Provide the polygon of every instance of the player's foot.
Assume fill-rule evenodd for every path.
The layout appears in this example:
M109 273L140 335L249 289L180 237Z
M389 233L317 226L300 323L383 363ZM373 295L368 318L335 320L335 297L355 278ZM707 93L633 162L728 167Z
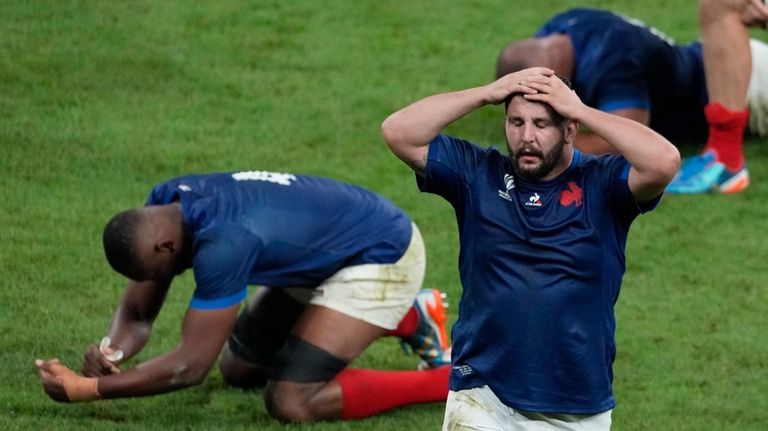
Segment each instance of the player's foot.
M447 318L446 313L445 295L436 289L423 289L418 294L414 302L415 307L418 313L418 323L416 328L410 336L400 339L404 350L410 349L421 357L421 361L418 369L436 368L450 363L450 349L446 329Z
M665 190L670 193L689 194L698 194L711 192L730 193L736 193L745 190L749 184L749 175L745 164L739 169L735 171L729 171L723 163L717 161L714 151L708 151L703 154L691 157L684 162L679 172Z

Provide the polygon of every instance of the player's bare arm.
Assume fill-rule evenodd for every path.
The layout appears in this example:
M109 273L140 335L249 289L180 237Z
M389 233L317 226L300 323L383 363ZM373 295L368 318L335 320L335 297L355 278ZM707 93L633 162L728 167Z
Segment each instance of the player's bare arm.
M617 154L618 150L598 135L586 129L582 129L576 137L575 144L576 148L583 152L591 154L601 154L606 153ZM634 108L624 108L613 111L610 111L611 114L636 121L647 126L650 124L650 113L648 109Z
M549 76L553 74L552 69L538 67L523 70L507 75L487 85L454 92L443 93L427 97L408 106L390 115L382 124L382 133L387 144L396 155L421 176L425 174L429 143L447 126L467 114L485 105L501 103L512 92L530 92L529 88L520 84L529 76Z
M538 77L527 79L526 84L537 91L538 93L526 95L526 99L541 101L549 104L563 116L576 120L600 136L617 149L627 160L631 166L628 182L632 193L639 202L650 200L661 194L680 168L680 156L678 150L666 139L659 134L635 121L609 114L584 105L573 90L569 89L561 80L555 77L538 78Z
M170 282L160 282L149 280L143 282L129 281L122 299L113 317L108 335L110 342L106 348L114 351L118 350L122 352L122 358L109 361L100 345L96 344L89 346L84 356L82 367L83 374L87 376L100 376L119 372L117 365L132 357L141 350L149 338L153 323L163 304Z
M188 309L182 324L182 340L175 350L140 364L133 368L118 374L113 374L97 378L80 377L54 359L50 361L40 361L36 363L46 393L55 400L66 402L86 401L102 398L116 398L149 395L167 392L201 383L213 365L236 320L239 303L226 308L213 310Z

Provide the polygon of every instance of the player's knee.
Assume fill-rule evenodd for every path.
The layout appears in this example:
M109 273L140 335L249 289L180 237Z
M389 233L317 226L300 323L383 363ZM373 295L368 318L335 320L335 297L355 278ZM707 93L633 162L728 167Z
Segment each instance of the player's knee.
M289 422L304 422L316 420L335 418L339 412L335 412L328 406L339 400L327 395L321 395L324 386L346 367L346 362L324 350L295 336L290 336L276 356L273 370L265 390L264 396L267 410L272 417L279 420Z
M250 363L240 358L232 353L226 345L219 361L219 368L223 381L228 385L244 389L248 389L264 387L269 377L271 369L269 368Z
M272 418L285 422L308 422L318 419L311 407L311 393L305 390L297 389L295 385L288 386L279 382L271 382L266 386L264 397L267 411Z

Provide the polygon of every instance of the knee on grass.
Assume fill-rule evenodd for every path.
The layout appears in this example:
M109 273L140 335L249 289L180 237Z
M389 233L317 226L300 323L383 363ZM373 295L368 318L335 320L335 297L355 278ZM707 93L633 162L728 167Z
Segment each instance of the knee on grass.
M307 422L326 419L335 419L334 415L329 415L327 403L321 402L318 396L320 388L327 383L304 384L291 382L269 382L264 393L264 398L267 410L270 416L280 421L287 422Z
M264 395L267 408L270 415L278 420L290 422L304 422L316 420L338 419L341 415L342 399L340 388L327 385L346 366L346 362L318 347L294 336L290 336L286 343L276 355L274 368Z
M252 389L264 387L269 379L272 368L249 362L233 354L228 347L225 347L219 362L219 369L223 380L227 385L243 389Z

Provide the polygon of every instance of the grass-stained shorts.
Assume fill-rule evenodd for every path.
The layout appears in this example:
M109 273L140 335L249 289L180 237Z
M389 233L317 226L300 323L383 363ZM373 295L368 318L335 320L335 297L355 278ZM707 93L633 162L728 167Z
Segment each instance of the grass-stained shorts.
M368 264L352 266L341 269L314 289L298 288L289 288L283 290L291 296L302 302L326 307L382 328L390 330L395 329L412 304L422 284L425 272L426 262L424 243L418 228L412 222L412 234L410 243L404 255L396 262L389 264Z
M611 421L612 410L590 415L556 414L529 412L520 411L510 407L501 402L487 385L459 391L449 391L444 418L443 431L460 430L464 431L469 430L498 431L512 430L523 431L553 431L557 430L582 431L610 431L612 420Z

